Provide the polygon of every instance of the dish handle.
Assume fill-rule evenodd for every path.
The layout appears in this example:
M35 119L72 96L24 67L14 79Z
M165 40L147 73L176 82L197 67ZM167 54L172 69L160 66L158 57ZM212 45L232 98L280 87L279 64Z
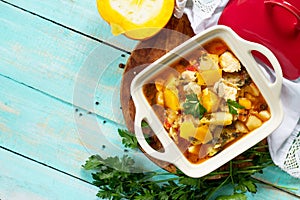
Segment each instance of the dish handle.
M157 159L172 163L176 163L178 161L181 154L179 150L173 141L167 134L163 126L156 115L152 110L148 112L144 109L139 109L139 106L136 106L136 113L134 123L135 134L139 144L144 151L149 155ZM162 151L153 149L147 141L142 129L142 121L146 121L163 146Z
M275 74L275 80L272 82L266 78L262 71L258 70L256 70L256 72L260 72L262 76L260 77L264 77L266 80L266 82L271 90L273 91L271 92L277 96L275 97L279 97L281 93L282 84L283 80L283 75L282 70L280 64L277 59L275 55L266 47L260 44L252 42L246 41L244 41L245 47L250 57L257 63L254 59L253 56L252 51L256 51L260 53L266 57L272 66L274 70Z

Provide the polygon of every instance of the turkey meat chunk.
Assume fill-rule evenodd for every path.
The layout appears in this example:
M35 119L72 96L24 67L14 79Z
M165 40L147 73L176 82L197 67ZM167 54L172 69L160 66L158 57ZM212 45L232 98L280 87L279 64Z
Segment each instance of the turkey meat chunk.
M237 72L241 70L241 65L239 61L231 52L227 51L221 55L219 59L219 63L223 70L223 71L228 72Z
M214 92L218 94L219 97L223 98L227 101L229 99L236 101L236 95L237 97L238 88L237 86L227 81L222 78L220 81L216 82L213 89L214 89Z

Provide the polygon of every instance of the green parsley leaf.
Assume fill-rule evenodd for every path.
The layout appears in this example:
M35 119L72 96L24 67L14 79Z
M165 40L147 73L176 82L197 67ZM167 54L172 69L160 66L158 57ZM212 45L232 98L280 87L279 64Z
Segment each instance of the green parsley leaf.
M135 135L127 130L124 130L118 129L118 132L121 137L122 137L122 141L123 145L127 148L136 149L138 148L138 143L136 138Z
M207 113L207 111L201 104L198 99L197 95L194 93L186 95L186 100L184 104L183 105L184 111L186 114L190 114L197 118L201 119L203 116L206 111Z
M266 167L274 165L268 151L268 146L262 143L251 148L241 155L246 160L240 159L235 159L229 162L229 166L218 169L203 177L199 178L192 178L185 175L178 170L177 174L156 171L150 172L146 172L135 166L135 161L127 155L120 157L108 157L104 159L99 155L91 155L82 167L87 170L93 170L92 176L94 185L98 187L100 191L96 194L99 198L116 200L125 199L175 199L209 199L212 197L222 200L235 199L246 200L246 192L255 193L257 189L256 184L258 181L251 176L260 171ZM224 186L228 186L233 187L234 194L226 196L220 196L219 191ZM126 142L128 142L128 136L133 137L135 136L129 132L124 130L119 130L124 137ZM129 139L130 144L135 139ZM210 179L213 177L220 177L216 179ZM245 161L250 164L245 165ZM134 145L128 145L135 148Z
M257 192L257 188L255 184L255 181L250 178L246 180L247 179L242 178L236 186L235 189L237 191L247 192L248 191L252 193L256 193Z
M244 109L245 107L241 105L237 102L233 100L229 99L227 100L227 104L229 108L229 112L232 114L238 114L237 109Z
M89 158L84 165L81 166L86 170L95 170L99 168L103 163L103 159L98 155L93 155L89 157Z

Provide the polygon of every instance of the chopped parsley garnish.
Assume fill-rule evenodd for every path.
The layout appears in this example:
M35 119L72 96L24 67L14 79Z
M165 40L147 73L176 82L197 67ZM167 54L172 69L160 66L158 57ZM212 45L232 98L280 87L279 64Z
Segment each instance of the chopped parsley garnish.
M207 111L201 104L198 99L197 95L194 93L186 95L186 100L184 104L183 105L184 113L186 114L190 114L197 118L201 119L203 116L206 111L207 113Z
M237 102L233 100L229 99L227 100L227 104L229 108L229 112L232 114L238 114L237 109L244 109L245 107L241 105Z

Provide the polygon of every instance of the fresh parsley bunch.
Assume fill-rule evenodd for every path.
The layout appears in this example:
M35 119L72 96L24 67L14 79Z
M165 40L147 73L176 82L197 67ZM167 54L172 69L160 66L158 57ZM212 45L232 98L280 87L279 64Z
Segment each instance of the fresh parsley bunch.
M247 192L256 193L257 189L256 183L259 182L251 176L255 173L260 172L266 167L273 165L271 158L267 149L267 145L263 144L259 144L244 153L237 159L229 161L226 165L215 171L201 178L192 178L187 176L180 172L175 175L168 172L144 172L135 166L135 161L127 155L121 157L109 157L105 159L98 155L92 155L82 167L87 170L93 170L92 176L94 180L93 184L99 187L98 197L106 199L118 200L119 199L153 200L160 199L164 200L191 199L210 199L217 194L219 189L226 185L231 185L233 189L233 194L226 196L218 196L216 200L237 199L243 200L247 199L245 193ZM125 147L132 148L138 148L138 144L134 135L126 130L118 130L120 136Z

